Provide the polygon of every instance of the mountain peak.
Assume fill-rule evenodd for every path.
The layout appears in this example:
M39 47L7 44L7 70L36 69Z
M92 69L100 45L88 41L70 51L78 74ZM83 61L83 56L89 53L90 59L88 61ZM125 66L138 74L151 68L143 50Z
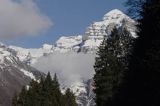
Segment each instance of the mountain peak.
M121 10L117 9L114 9L110 11L106 14L104 15L111 14L113 15L114 13L119 14L124 14Z
M123 17L126 16L128 16L124 14L121 10L117 9L114 9L108 12L108 13L104 15L103 20L117 19L122 17L123 15Z

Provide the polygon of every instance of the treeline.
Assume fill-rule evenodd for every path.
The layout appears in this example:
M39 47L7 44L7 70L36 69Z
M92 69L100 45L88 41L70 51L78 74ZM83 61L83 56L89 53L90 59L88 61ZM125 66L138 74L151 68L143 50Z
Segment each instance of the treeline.
M130 7L129 12L137 19L138 23L136 26L138 30L137 34L138 38L134 39L131 38L131 34L126 30L122 28L114 28L110 36L104 39L103 43L101 44L97 53L96 61L94 67L95 68L94 83L96 96L95 101L97 106L160 106L160 100L159 102L160 96L160 0L128 0L126 4Z
M56 73L53 79L52 78L49 72L46 77L47 78L41 78L39 82L32 80L29 86L27 87L23 87L21 92L13 98L12 102L12 106L77 106L74 94L71 92L69 88L66 90L65 94L62 94L60 90L60 86L56 75Z

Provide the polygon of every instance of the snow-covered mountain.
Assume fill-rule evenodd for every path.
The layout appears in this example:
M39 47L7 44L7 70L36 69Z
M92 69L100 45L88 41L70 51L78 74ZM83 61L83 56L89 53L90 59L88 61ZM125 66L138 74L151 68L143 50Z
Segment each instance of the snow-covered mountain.
M119 10L117 9L115 9L111 11L104 15L104 18L103 16L102 21L97 22L93 22L90 26L86 28L86 31L83 37L84 41L84 45L82 47L82 51L92 52L96 51L98 46L99 46L102 41L104 37L105 36L111 35L110 34L111 32L114 27L118 27L116 28L122 27L122 26L127 28L130 32L132 35L132 36L136 37L136 32L135 34L136 29L135 28L135 24L136 24L134 20L133 20L129 17Z
M66 53L67 52L80 52L91 53L95 53L98 47L102 41L104 37L104 36L108 36L111 32L114 26L118 27L125 26L129 30L132 35L132 36L136 37L136 35L135 30L136 32L135 26L136 22L119 10L118 9L114 9L103 16L102 21L96 22L94 22L86 28L86 31L82 35L64 36L60 37L53 45L45 44L40 48L29 49L13 46L11 46L9 47L17 51L17 55L21 61L27 61L29 57L30 59L31 57L31 64L35 63L37 59L38 58L54 52Z
M16 51L13 50L2 44L0 44L0 96L0 106L11 106L11 102L12 98L14 95L15 94L21 90L22 86L29 84L29 83L32 79L35 80L39 79L41 75L45 75L40 72L36 70L36 69L21 62L17 56L16 58Z
M45 65L41 63L46 63L46 65L44 66L46 70L51 69L52 73L59 72L60 77L64 72L65 71L60 68L55 68L55 65L48 66L47 64L52 63L60 67L65 67L67 71L67 69L73 70L75 67L75 72L77 67L76 62L80 65L84 63L75 61L74 62L73 64L69 64L69 60L74 60L76 54L82 53L87 55L88 54L93 54L92 58L95 58L95 54L98 48L104 37L110 35L111 32L114 26L115 27L119 28L120 27L125 27L129 30L133 37L136 37L136 30L135 26L136 22L119 10L115 9L105 14L101 21L97 22L94 22L86 28L86 30L83 35L64 36L60 37L53 45L45 44L44 44L42 48L39 48L29 49L13 46L9 46L10 49L16 51L15 55L23 62L33 66L36 68L39 68L39 66L34 64L40 63L43 65ZM92 77L87 78L89 79L85 79L77 80L80 82L71 83L69 86L77 96L77 101L79 105L80 106L93 106L94 104L93 99L94 95L92 91L92 85L90 80ZM59 58L61 59L58 60L51 57L53 57L57 56L57 54L65 55L69 53L74 53L73 57L64 59ZM87 70L83 69L84 72L89 73L90 73L92 76L94 72L93 68L92 70L94 63L90 64L85 61L89 58L87 58L84 60L80 58L75 58L81 61L82 60L91 68L87 69L93 71L93 72L87 72ZM68 66L67 68L64 64L65 64L69 65ZM80 75L85 76L85 73ZM65 81L66 79L60 79ZM58 64L55 63L58 62L60 63ZM63 65L58 65L61 64L63 63ZM79 75L79 77L75 76L80 79ZM58 57L62 57L64 56L60 56ZM55 70L59 70L58 71L54 71ZM70 75L68 74L66 73L66 75ZM64 63L65 60L66 63ZM86 66L85 64L84 67Z

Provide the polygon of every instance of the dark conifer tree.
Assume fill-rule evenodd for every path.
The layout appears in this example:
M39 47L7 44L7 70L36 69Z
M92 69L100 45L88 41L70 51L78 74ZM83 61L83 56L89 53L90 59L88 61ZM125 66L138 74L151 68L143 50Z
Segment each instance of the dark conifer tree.
M33 80L31 81L28 89L27 90L24 86L23 88L19 95L18 95L13 98L12 105L15 106L76 106L76 103L74 95L69 91L67 89L67 95L69 95L66 99L66 94L64 95L61 93L57 76L55 75L53 79L52 78L49 72L44 80L44 78L42 76L39 82Z
M65 102L64 106L78 106L76 102L76 99L74 95L69 88L68 88L65 93L64 98L64 104Z
M124 4L127 6L129 6L128 11L128 13L132 18L137 19L141 18L141 12L143 11L142 7L144 3L146 0L129 0Z
M49 72L48 73L46 79L45 79L43 88L44 96L45 97L44 100L45 105L50 106L55 105L59 103L59 101L56 101L59 99L56 93L56 88L54 83L54 79L53 81L52 78ZM58 84L58 81L57 82Z
M99 50L97 53L96 61L94 66L96 74L95 73L94 80L95 84L95 88L94 92L96 93L96 102L97 106L108 106L112 105L112 102L114 98L114 95L117 94L119 87L122 82L124 73L127 69L128 66L127 61L128 61L127 58L126 58L129 53L128 51L129 51L132 39L133 39L130 34L126 29L127 28L118 28L120 29L114 28L111 34L107 39L105 38L101 45L100 44Z
M52 81L52 87L53 85L52 90L52 94L51 92L53 99L52 97L52 101L54 101L54 105L60 104L62 106L62 96L59 85L58 79L56 74L56 72Z
M138 4L140 4L136 11L139 15L138 23L139 22L138 26L139 32L136 34L139 36L137 40L135 42L133 51L130 62L129 68L129 72L127 78L127 83L125 84L125 88L121 96L122 99L118 101L120 101L117 106L121 104L121 105L126 106L160 106L159 97L160 99L160 83L159 85L160 79L160 30L160 0L136 0ZM135 5L134 0L129 0L131 6L130 10L132 10L134 5L136 9L136 3Z

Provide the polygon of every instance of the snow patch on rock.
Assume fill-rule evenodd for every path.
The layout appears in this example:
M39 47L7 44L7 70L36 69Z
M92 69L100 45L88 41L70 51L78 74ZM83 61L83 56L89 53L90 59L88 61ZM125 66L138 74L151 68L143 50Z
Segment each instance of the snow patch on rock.
M33 73L30 72L23 69L20 69L20 71L24 73L24 75L28 76L29 77L34 80L36 80L35 75L34 77Z

